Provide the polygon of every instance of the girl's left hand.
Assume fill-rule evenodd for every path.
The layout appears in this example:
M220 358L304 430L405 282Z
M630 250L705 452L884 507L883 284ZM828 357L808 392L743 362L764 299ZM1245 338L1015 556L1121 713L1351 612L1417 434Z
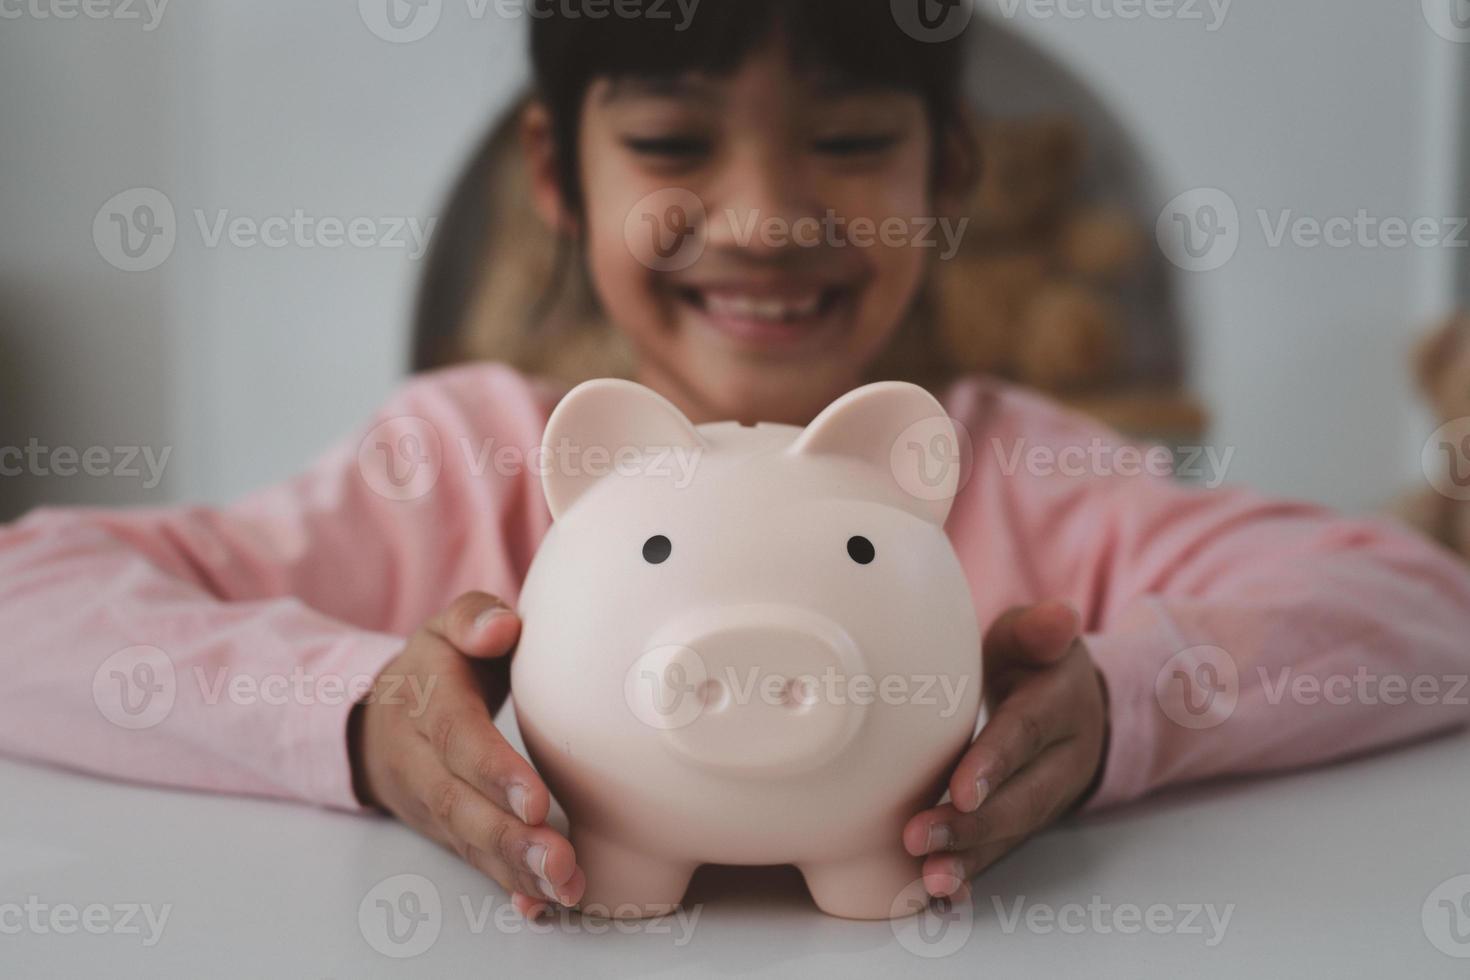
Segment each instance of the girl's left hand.
M1103 682L1080 636L1080 616L1071 606L1060 602L1013 609L998 618L983 640L984 685L990 714L986 725L963 756L949 782L951 801L915 815L906 825L902 837L909 854L928 856L922 865L926 889L934 896L961 895L974 875L1081 802L1090 793L1100 773L1107 737L1107 701Z

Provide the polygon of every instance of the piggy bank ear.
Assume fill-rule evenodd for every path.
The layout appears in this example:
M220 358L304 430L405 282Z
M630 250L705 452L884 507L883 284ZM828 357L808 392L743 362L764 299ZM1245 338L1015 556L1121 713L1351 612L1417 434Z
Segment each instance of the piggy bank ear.
M705 444L692 423L669 401L642 385L623 380L603 379L582 383L566 395L551 414L543 438L543 490L553 518L558 519L594 484L625 469L629 458L675 449L700 451Z
M804 430L788 450L792 454L848 457L868 464L897 488L900 506L924 520L940 526L946 521L959 485L962 457L955 426L940 403L925 389L903 382L880 382L851 391L830 405Z

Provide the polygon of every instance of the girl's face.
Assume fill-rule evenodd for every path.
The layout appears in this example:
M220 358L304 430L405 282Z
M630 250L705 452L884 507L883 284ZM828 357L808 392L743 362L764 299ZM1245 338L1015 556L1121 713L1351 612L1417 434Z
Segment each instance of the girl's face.
M924 273L925 217L931 214L931 133L923 103L917 95L841 84L793 66L781 45L769 44L726 78L692 74L665 83L599 80L587 92L580 135L581 178L585 208L578 225L595 289L608 317L633 341L642 381L667 395L696 421L728 419L805 423L838 395L861 383L866 369L892 337L916 295ZM552 169L533 161L538 199L555 200ZM662 255L681 243L687 249L665 263Z

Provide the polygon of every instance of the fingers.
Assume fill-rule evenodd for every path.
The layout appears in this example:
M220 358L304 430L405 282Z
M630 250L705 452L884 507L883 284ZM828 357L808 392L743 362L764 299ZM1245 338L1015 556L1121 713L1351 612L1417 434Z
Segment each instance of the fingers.
M1003 785L977 812L965 813L946 803L913 818L904 833L904 847L916 856L929 855L924 864L925 884L933 895L954 895L958 889L953 879L966 881L1052 821L1065 809L1073 794L1071 777L1075 767L1063 746L1049 749L1030 767Z
M470 666L442 640L434 641L443 644L436 666L438 683L425 709L412 720L416 731L427 740L449 770L480 793L530 825L544 823L550 807L550 793L529 762L514 750L495 726Z
M419 802L417 813L421 829L453 848L462 858L510 891L529 895L542 902L550 900L570 906L580 900L584 886L570 842L547 827L530 827L490 802L440 764L432 748L420 740L405 757L402 769L406 795Z
M550 906L544 901L520 892L512 892L512 906L525 918L535 920L550 910Z
M969 880L995 863L1019 844L1019 840L984 845L967 854L946 854L932 855L923 863L922 876L926 890L931 896L959 898L968 894L970 890Z
M905 828L903 837L905 848L915 856L942 851L963 851L977 846L1022 838L1042 828L1063 811L1074 792L1074 765L1064 745L1047 750L1032 766L996 790L980 809L967 812L950 803L942 804L916 815Z
M1052 600L1028 607L1015 607L1000 616L986 633L982 646L984 656L998 667L1013 665L1044 666L1057 662L1067 654L1080 634L1081 618L1076 609L1067 602Z
M973 812L999 787L1052 746L1071 737L1076 732L1070 711L1058 710L1058 705L1067 706L1067 692L1071 679L1065 671L1049 671L1035 675L1000 703L956 767L949 784L951 799L960 812Z
M511 651L519 637L520 619L501 599L483 592L469 592L460 596L443 612L425 623L425 630L440 637L461 653L476 658L503 656Z

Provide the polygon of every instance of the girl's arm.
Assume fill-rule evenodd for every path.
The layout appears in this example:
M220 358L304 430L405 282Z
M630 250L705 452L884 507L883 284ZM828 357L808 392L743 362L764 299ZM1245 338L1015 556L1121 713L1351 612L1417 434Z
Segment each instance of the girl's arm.
M224 509L186 508L137 511L39 510L0 532L0 751L118 777L211 790L297 798L355 808L345 736L349 711L412 631L462 591L487 590L511 604L547 520L525 452L539 443L549 399L509 369L477 365L413 381L373 420L369 432L332 452L303 476ZM405 701L426 700L427 690L399 690Z
M1037 398L1012 391L981 393L970 393L977 462L972 490L980 503L952 529L962 549L967 536L1010 534L1012 559L1031 599L1068 598L1082 613L1085 644L1104 678L1109 701L1110 743L1092 807L1126 802L1161 786L1212 776L1310 765L1420 736L1470 720L1470 569L1448 552L1394 524L1344 518L1316 506L1270 501L1242 490L1207 492L1144 472L1116 435ZM1015 467L1017 445L1031 455Z

